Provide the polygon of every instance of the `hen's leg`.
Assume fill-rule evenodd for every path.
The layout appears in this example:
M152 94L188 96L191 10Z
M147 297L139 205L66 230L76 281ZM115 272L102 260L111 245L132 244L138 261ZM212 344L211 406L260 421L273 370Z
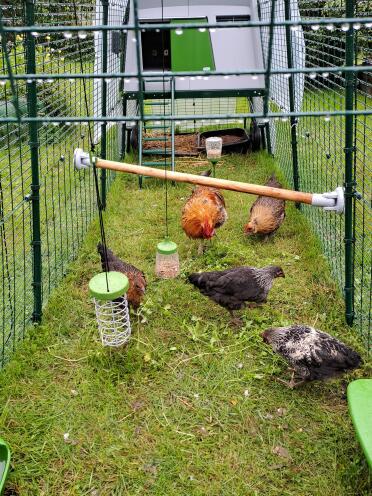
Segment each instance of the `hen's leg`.
M264 302L260 303L250 302L246 304L246 307L252 309L260 307Z
M238 327L241 327L243 323L242 319L240 317L236 317L233 310L229 310L229 311L231 318L231 324Z
M263 242L266 243L272 239L275 233L273 231L272 233L265 235L263 239Z
M199 240L198 249L198 253L197 251L198 256L199 256L203 255L204 251L204 245L203 240Z

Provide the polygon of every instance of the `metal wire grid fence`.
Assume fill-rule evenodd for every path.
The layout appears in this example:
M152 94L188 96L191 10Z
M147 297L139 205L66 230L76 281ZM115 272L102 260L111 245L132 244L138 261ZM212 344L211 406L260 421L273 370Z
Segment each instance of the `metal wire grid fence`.
M248 112L249 108L247 99L243 97L238 98L234 97L223 97L219 98L180 98L175 101L175 116L179 115L198 116L205 114L213 114L217 117L213 119L175 120L176 132L197 132L203 127L212 127L216 129L222 128L233 125L241 126L246 123L246 119L240 118L234 118L228 119L224 117L227 113L231 115L241 113ZM170 112L170 102L167 102L165 109L166 114ZM145 107L146 114L150 116L152 111L151 107ZM150 124L154 124L154 121L150 121Z
M1 316L1 343L0 366L6 363L30 323L38 320L42 306L66 273L69 262L74 259L96 210L94 187L91 173L84 171L74 172L72 162L73 152L76 146L91 150L88 123L37 123L37 162L40 190L31 188L33 182L30 125L2 122L0 126L0 221L2 282L0 288ZM32 13L30 18L30 3L21 1L1 6L2 19L5 26L25 26L31 23L36 25L83 26L77 37L64 32L31 35L35 45L34 50L30 47L28 34L7 34L5 42L14 74L27 74L33 61L35 66L35 73L58 74L93 73L95 62L94 35L83 30L84 25L91 25L100 12L92 2L70 4L51 0L31 2ZM37 112L39 116L81 116L94 114L93 80L69 79L31 79L17 82L17 99L24 115L31 115L30 88L35 85L37 97ZM8 84L0 88L0 117L14 117L15 111ZM118 159L118 129L107 129L105 146L107 158ZM105 89L108 105L107 115L117 114L120 97L116 84ZM33 194L39 195L40 223L40 237L35 239L32 214ZM35 242L42 248L36 264L43 264L40 282L35 277L35 259L32 255ZM2 49L0 67L2 74L7 74L4 51ZM95 142L97 153L101 153L102 138ZM35 291L36 284L40 284L39 297ZM109 175L105 180L109 184L113 176Z
M275 153L290 185L297 189L308 191L332 190L336 184L345 184L345 117L305 117L279 120L275 122ZM355 148L352 181L361 197L353 199L353 227L354 251L349 261L354 285L354 301L350 311L355 315L356 325L367 346L371 345L371 234L372 219L371 200L372 120L370 115L354 116L354 132L351 145ZM345 65L347 25L339 26L330 23L324 26L316 25L303 27L306 50L306 67L314 70L305 76L305 89L301 108L304 112L342 110L346 108L345 93L345 74L341 70L335 73L317 73L319 67L341 67ZM341 289L345 289L345 217L325 216L323 212L304 205L301 210L309 219L320 240L336 281ZM300 15L302 19L315 20L325 18L340 18L345 16L345 1L308 0L299 2ZM372 77L365 73L355 75L353 96L355 109L372 109ZM371 63L371 43L368 37L368 28L363 25L355 25L354 64ZM286 33L291 39L294 60L301 59L304 48L298 37L298 29L293 25ZM353 16L364 17L371 14L371 4L356 1ZM287 58L274 50L277 59L272 62L275 67L287 68ZM272 89L275 93L275 86L283 87L285 75L273 77ZM262 6L262 18L269 18L271 2L267 1ZM301 92L301 81L293 79L293 90L295 97ZM276 17L287 15L278 9L285 7L285 3L276 2ZM268 46L268 28L263 28L264 48ZM288 88L285 110L290 110L290 88ZM294 160L288 160L290 151L298 157ZM294 12L290 5L289 12ZM272 107L278 105L273 101Z
M355 120L354 144L355 148L354 161L354 171L356 183L356 188L361 195L361 199L355 202L354 221L355 254L354 263L354 275L355 297L354 301L356 316L356 323L368 346L370 346L372 341L371 329L372 287L372 116L358 116ZM364 27L356 31L355 63L360 64L366 63L372 65L372 50L371 33ZM372 73L360 75L356 81L357 89L355 96L355 107L362 109L372 109ZM372 7L371 1L356 2L356 17L366 17L371 15Z
M124 133L118 132L128 119L138 120L137 105L130 101L122 106L120 95L126 75L123 60L113 48L119 37L112 32L118 30L123 55L126 42L126 25L128 11L126 1L66 4L51 1L37 2L30 1L2 7L4 25L59 25L58 30L17 34L8 30L6 36L13 73L20 74L30 72L29 60L32 55L32 39L35 43L34 71L45 75L37 80L17 80L17 103L26 105L28 113L21 123L16 122L8 85L4 87L0 107L8 119L1 122L1 225L3 281L1 290L3 334L1 362L5 363L32 316L37 321L39 309L30 285L35 283L35 253L38 243L32 235L35 219L30 207L35 201L35 192L29 195L34 172L32 130L35 125L38 137L38 166L40 174L41 254L43 262L42 293L44 304L49 293L64 275L68 262L74 257L94 212L93 186L89 172L73 173L70 163L75 146L89 149L94 144L96 154L115 160L123 149ZM349 12L343 3L330 0L299 2L299 12L293 0L259 0L260 20L270 21L272 5L276 3L276 19L313 20L310 25L261 26L262 42L265 59L271 52L272 64L266 68L267 99L271 98L268 118L261 113L267 103L255 97L254 112L250 111L247 101L239 98L179 100L173 120L180 118L180 130L236 122L254 116L262 122L269 121L271 146L290 182L297 189L308 191L323 191L343 182L347 182L348 194L353 203L355 250L353 279L355 286L355 308L359 326L368 345L370 339L368 321L370 313L370 244L369 229L370 209L368 205L370 184L370 80L367 73L358 73L358 91L354 91L354 109L345 100L345 86L353 73L341 70L343 65L352 66L353 60L348 59L345 39L353 25L357 44L368 58L371 52L366 27L352 22L346 31L339 23L324 25L324 17L369 17L369 9L361 1L356 11L350 12L351 0L347 0ZM345 286L344 242L345 230L343 217L328 216L309 208L303 208L319 236L336 278L341 287ZM351 117L354 124L354 172L362 198L357 201L351 194L353 186L345 175L345 123ZM27 115L32 117L30 105L30 88L36 88L38 119L27 121ZM287 40L287 50L276 46L275 32ZM57 78L51 74L75 74L86 74L83 80L77 77ZM320 74L321 66L333 66L338 70ZM92 24L116 27L111 29L90 30ZM315 69L310 73L301 70L306 52L306 67ZM101 188L105 189L110 178L102 176ZM88 140L93 116L94 138ZM1 72L7 74L3 52ZM79 26L79 32L68 31L68 26ZM356 62L360 62L360 49L355 50ZM323 111L323 117L311 117L305 114L316 114ZM34 8L34 18L28 16L31 4ZM137 24L134 30L137 40L140 31ZM365 111L359 116L355 109ZM32 240L34 256L29 245ZM289 161L289 150L294 156ZM154 119L167 119L158 115ZM347 117L335 116L337 112ZM313 23L319 18L319 25Z

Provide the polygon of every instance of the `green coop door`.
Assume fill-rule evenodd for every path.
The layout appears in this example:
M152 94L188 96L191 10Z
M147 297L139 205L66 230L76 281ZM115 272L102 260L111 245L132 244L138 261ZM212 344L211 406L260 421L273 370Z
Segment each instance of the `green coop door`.
M173 71L190 71L215 70L214 60L210 34L208 30L201 32L197 29L186 29L181 35L177 35L174 30L171 33L171 65ZM198 23L207 22L207 19L173 19L170 23Z

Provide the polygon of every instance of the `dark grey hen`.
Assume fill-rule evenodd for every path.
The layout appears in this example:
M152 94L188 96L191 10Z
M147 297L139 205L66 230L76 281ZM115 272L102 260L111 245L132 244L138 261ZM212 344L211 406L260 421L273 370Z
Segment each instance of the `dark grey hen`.
M207 296L215 302L229 311L232 317L234 317L233 311L244 308L247 302L259 304L266 302L268 294L273 284L274 279L278 277L285 277L282 269L277 266L268 266L261 269L247 266L243 266L221 271L194 273L190 274L188 278L191 283L200 290L203 295Z
M279 380L292 388L306 381L319 380L327 379L358 367L362 361L360 355L352 349L327 333L318 330L312 327L304 325L292 325L292 326L267 329L262 335L264 341L271 346L273 350L287 360L293 369L292 379L289 383L280 379ZM295 375L301 380L295 383Z

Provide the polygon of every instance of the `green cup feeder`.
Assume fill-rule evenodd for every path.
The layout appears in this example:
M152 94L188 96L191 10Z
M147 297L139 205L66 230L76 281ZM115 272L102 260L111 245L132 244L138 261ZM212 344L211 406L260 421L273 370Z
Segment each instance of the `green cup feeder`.
M215 167L219 160L220 160L222 153L222 138L218 137L210 137L205 140L207 159L211 162L212 166L213 173L213 177L215 177Z
M131 333L131 329L128 305L126 294L129 287L129 280L122 272L111 271L109 272L103 272L98 274L91 279L89 283L89 294L94 298L96 316L99 332L103 346L118 347L123 345L130 339Z
M174 278L178 276L180 272L180 268L177 244L171 241L169 238L165 238L162 242L158 243L157 247L156 258L156 266L155 270L157 277L161 278L166 279Z

